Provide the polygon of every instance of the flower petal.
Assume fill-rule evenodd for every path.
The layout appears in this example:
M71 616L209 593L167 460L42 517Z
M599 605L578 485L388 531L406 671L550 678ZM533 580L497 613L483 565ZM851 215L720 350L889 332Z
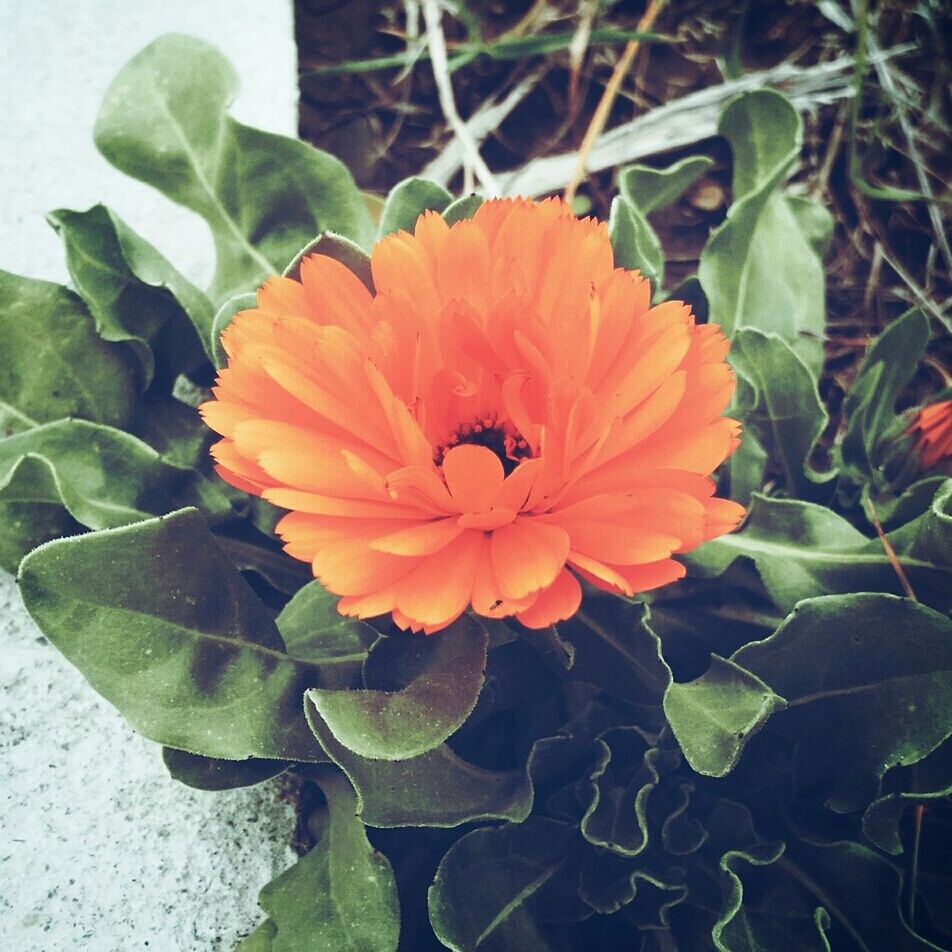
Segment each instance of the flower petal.
M471 599L473 610L484 617L495 618L502 618L526 609L536 600L538 594L532 593L519 599L511 599L504 595L497 581L491 557L491 539L484 536L483 547L478 566Z
M363 540L344 539L322 549L316 554L313 564L314 574L329 591L339 595L364 595L385 587L409 574L419 564L419 560L372 551Z
M417 626L441 627L451 623L464 611L470 602L483 544L482 533L467 530L448 548L424 559L395 587L397 609Z
M442 550L465 531L458 523L457 519L448 518L426 522L371 540L370 547L375 550L403 556L425 556Z
M450 513L454 511L454 503L445 486L434 469L421 466L408 466L394 471L387 476L386 485L392 499L406 506L414 506L426 512L437 514Z
M581 587L576 577L567 569L563 569L549 588L543 589L530 607L516 614L517 619L528 628L537 629L544 628L559 621L572 617L580 606L582 595Z
M518 599L551 585L564 564L569 551L569 535L564 529L542 523L530 517L520 516L512 523L493 532L491 554L494 573L503 594L506 598Z
M612 565L627 565L645 563L667 558L682 545L678 536L645 530L638 526L624 526L603 522L571 523L567 528L573 551Z
M356 334L366 333L370 326L371 294L360 280L345 266L338 261L325 255L317 254L305 257L300 264L301 279L313 317L322 324L338 325Z
M470 444L462 444L447 450L442 462L442 471L454 503L461 513L482 512L488 509L504 481L504 469L497 455L486 447Z
M320 515L337 516L346 516L352 518L371 518L419 520L421 513L419 509L396 505L392 502L358 499L348 499L287 488L275 487L264 490L261 495L268 501L281 508Z
M538 459L527 459L519 463L516 467L505 479L492 501L492 508L510 509L518 512L524 508L527 503L535 481L540 475L542 467L542 461Z
M341 596L339 611L365 617L390 612L395 623L415 631L433 632L451 623L468 606L492 619L515 615L529 626L543 626L575 612L581 595L578 578L626 595L672 581L685 571L671 556L733 528L744 513L736 503L716 498L710 474L738 444L739 424L720 417L735 388L724 335L716 326L697 326L688 305L672 300L651 308L649 284L636 273L614 268L606 225L576 217L562 200L501 199L484 202L472 219L450 225L434 211L420 215L411 234L400 230L377 244L370 259L376 292L334 259L315 254L302 260L299 279L273 277L258 291L257 307L237 313L221 340L229 360L201 414L223 438L212 451L223 479L290 511L277 526L289 555L309 561L326 588ZM502 449L514 440L527 458L510 467ZM470 443L477 421L495 431ZM937 438L923 413L919 439Z

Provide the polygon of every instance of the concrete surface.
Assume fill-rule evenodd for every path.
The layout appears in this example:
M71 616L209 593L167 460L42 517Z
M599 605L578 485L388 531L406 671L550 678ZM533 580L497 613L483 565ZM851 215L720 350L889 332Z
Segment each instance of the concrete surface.
M13 580L0 571L0 948L17 952L201 952L228 949L262 917L256 905L257 889L294 860L288 844L293 822L291 809L277 801L274 784L223 793L194 792L168 779L157 746L135 735L123 720L41 636L22 608ZM0 93L6 136L0 159L0 268L47 280L67 281L59 239L44 221L45 212L60 207L82 209L103 200L160 249L191 279L204 285L213 268L212 244L202 221L113 169L94 150L91 133L101 96L118 69L153 38L169 30L190 33L214 42L236 65L244 88L234 113L242 121L292 135L296 127L296 69L291 0L59 0L0 0Z

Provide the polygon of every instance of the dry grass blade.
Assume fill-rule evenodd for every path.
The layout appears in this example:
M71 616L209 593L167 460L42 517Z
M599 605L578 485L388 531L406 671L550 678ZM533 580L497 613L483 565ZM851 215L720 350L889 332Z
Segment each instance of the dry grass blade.
M786 63L771 69L747 74L740 78L681 97L600 135L594 143L586 161L586 171L591 173L622 165L662 152L684 147L716 135L718 118L727 101L742 92L768 87L779 88L801 112L852 96L852 57L841 57L833 61L806 68L795 67ZM517 170L495 176L504 194L543 195L564 189L571 180L577 165L577 153L568 152L535 159ZM888 59L914 49L912 44L903 44L870 59Z
M482 188L491 196L499 195L499 188L491 172L480 154L479 149L457 109L450 78L445 39L442 27L442 13L438 0L423 0L422 7L425 21L433 71L441 107L448 124L462 147L464 171L467 180L464 187L468 191L472 190L471 178L474 173Z
M640 46L640 41L636 39L628 42L613 71L587 129L577 156L573 171L564 192L564 200L569 203L574 199L577 188L587 170L588 158L597 139L602 133L624 77L629 71ZM638 32L649 32L666 0L651 0L637 27Z
M567 108L570 115L574 116L578 107L578 94L582 67L588 46L592 28L599 4L596 0L581 0L579 7L579 23L568 50L569 54L570 76Z
M541 71L527 77L510 90L502 100L495 100L484 103L471 117L466 123L466 127L474 143L478 146L501 125L508 116L536 86L541 75ZM445 186L449 185L451 180L463 164L464 148L459 138L454 136L441 153L426 166L421 173L422 177L435 181Z
M888 64L881 58L875 61L874 67L883 89L892 99L900 127L908 143L910 157L919 186L927 201L927 211L937 244L942 254L948 273L952 275L952 252L926 168L918 147L915 130L911 126L908 115L895 84L892 72ZM880 52L875 36L871 32L868 39L870 53L875 55Z

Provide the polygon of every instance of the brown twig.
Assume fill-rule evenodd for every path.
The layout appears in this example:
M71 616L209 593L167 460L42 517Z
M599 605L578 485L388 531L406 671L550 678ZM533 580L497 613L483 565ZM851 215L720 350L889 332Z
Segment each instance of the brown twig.
M891 542L886 535L878 518L872 500L867 498L865 504L868 519L874 528L882 544L888 560L894 571L906 596L913 601L919 601L910 583L905 570Z
M842 104L837 111L836 119L828 143L824 158L813 186L813 193L815 198L821 198L826 192L835 159L839 153L849 109Z
M612 73L590 122L577 155L577 159L572 176L564 191L563 198L568 204L574 199L578 186L585 174L588 156L595 142L602 133L624 77L628 73L640 46L640 41L635 39L628 42ZM649 32L666 0L650 0L647 8L637 26L637 32Z

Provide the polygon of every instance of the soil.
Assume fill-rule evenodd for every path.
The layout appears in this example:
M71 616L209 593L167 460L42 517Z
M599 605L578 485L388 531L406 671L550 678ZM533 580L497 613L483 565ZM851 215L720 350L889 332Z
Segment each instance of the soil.
M821 387L835 429L842 397L872 336L915 303L948 317L952 296L949 268L926 200L897 201L866 195L850 168L850 101L821 106L805 117L804 150L793 186L825 203L835 217L834 241L826 261L828 313L827 365ZM344 159L362 188L383 195L399 180L418 173L451 139L437 96L429 61L357 72L326 72L363 60L401 55L416 42L407 32L409 3L376 3L365 0L297 0L296 23L301 91L300 136ZM643 43L615 101L606 129L673 99L723 81L725 73L768 68L783 63L807 66L855 53L856 34L835 21L838 4L796 0L689 0L663 8L654 27L663 42ZM919 163L937 201L934 207L946 229L951 198L948 138L952 68L948 54L952 10L937 0L914 5L896 0L872 6L870 23L881 47L911 46L893 62L897 96L885 93L871 68L864 77L855 146L860 176L872 187L922 191L915 164ZM539 156L578 148L624 42L590 44L576 70L566 49L505 60L482 53L452 73L454 94L464 120L489 97L498 99L529 75L539 75L535 88L484 143L481 152L492 171L512 170ZM696 271L699 251L730 205L730 151L722 140L712 138L690 149L653 156L649 163L664 166L686 154L702 152L716 160L711 172L674 206L651 216L666 252L669 289ZM450 57L476 36L485 44L574 33L587 3L476 0L465 5L469 17L443 17ZM911 406L949 384L952 346L937 320L935 340L903 402ZM617 169L588 177L579 189L578 210L607 219ZM643 1L602 4L594 29L634 30L645 10ZM914 139L914 153L899 121L902 109Z

